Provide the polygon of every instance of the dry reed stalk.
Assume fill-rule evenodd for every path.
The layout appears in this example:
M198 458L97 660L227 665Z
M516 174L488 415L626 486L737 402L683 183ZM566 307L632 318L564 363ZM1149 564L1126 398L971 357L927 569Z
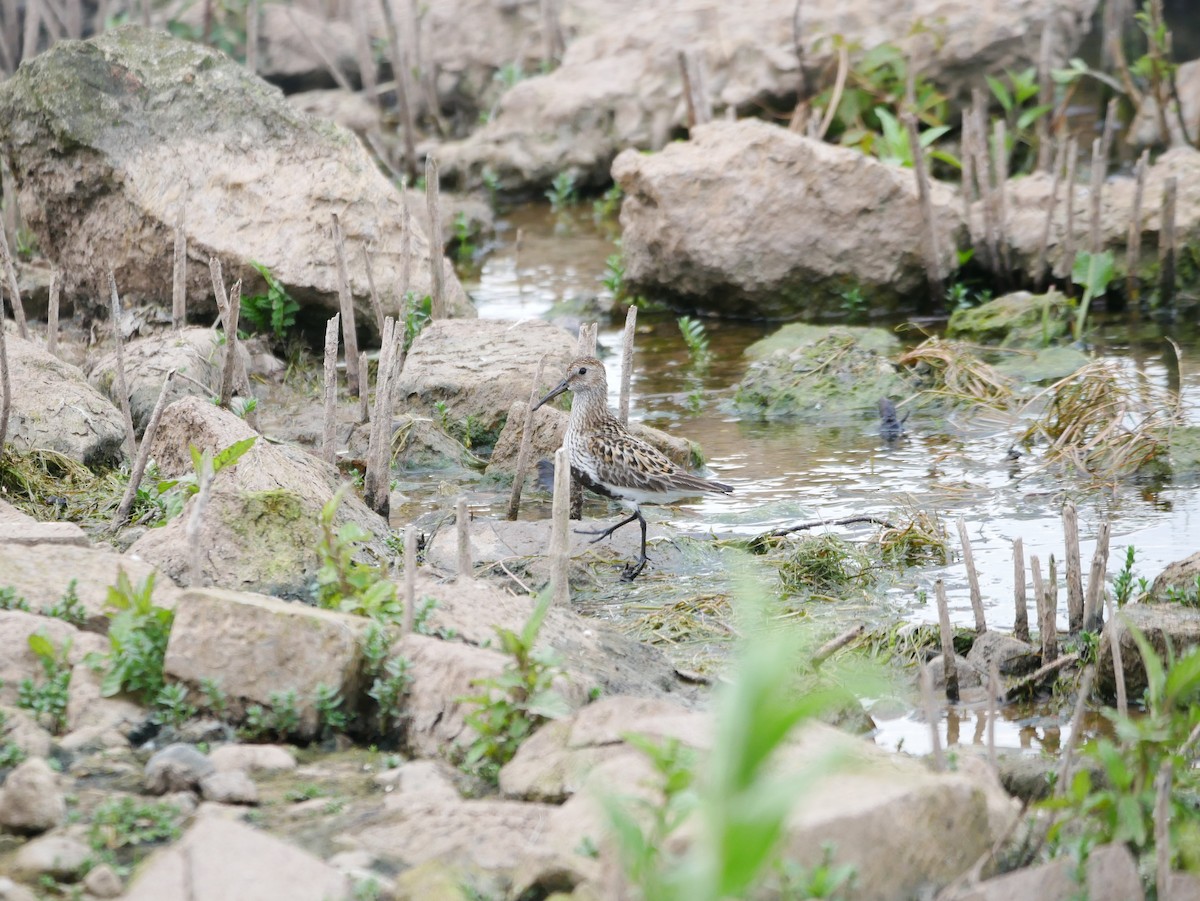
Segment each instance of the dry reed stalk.
M1049 240L1057 204L1057 198L1064 162L1066 147L1063 143L1059 142L1055 153L1051 193L1039 245L1037 260L1034 270L1035 280L1039 290L1044 290L1049 274L1047 262L1048 254Z
M246 67L251 74L257 74L258 60L258 49L260 22L260 0L250 0L246 9L245 20L246 42Z
M957 528L962 546L963 561L967 572L970 591L970 596L977 634L981 634L987 631L983 605L977 570L974 563L972 550L965 521L961 516L957 521Z
M203 587L202 563L203 551L199 538L203 516L209 501L213 476L213 464L211 451L206 450L202 455L199 470L197 474L198 491L193 502L193 507L185 529L185 537L190 553L190 577L189 588Z
M945 760L942 749L938 726L940 718L940 712L933 686L932 675L927 665L923 661L920 665L919 680L920 691L930 731L931 741L931 756L934 770L940 772L945 770Z
M361 425L370 422L369 379L369 365L366 351L360 350L358 358L359 363L358 368L359 376L358 395L359 399L358 420Z
M1103 249L1103 240L1101 228L1101 216L1105 170L1106 168L1102 148L1103 142L1101 137L1093 140L1092 150L1090 187L1090 240L1089 247L1091 255L1098 255Z
M340 324L340 314L335 314L327 323L324 348L324 415L322 449L324 459L333 466L336 462L337 373L338 331Z
M381 349L377 367L375 408L369 432L364 498L368 506L385 517L390 513L390 503L387 474L389 469L391 410L389 402L391 394L392 358L395 352L396 322L390 317L386 317L381 337Z
M1153 820L1154 825L1156 884L1157 898L1166 899L1172 896L1170 890L1172 866L1172 851L1170 837L1170 815L1173 766L1172 760L1169 756L1161 766L1155 778L1155 800Z
M568 533L568 519L571 503L571 490L570 467L566 449L561 447L555 453L554 462L555 466L551 532L549 552L550 562L550 580L553 605L567 606L570 600L569 577L569 559L570 541Z
M1083 606L1083 629L1090 632L1098 632L1103 626L1103 599L1105 577L1109 552L1110 530L1110 522L1105 520L1101 522L1089 574L1089 580Z
M1083 628L1084 616L1084 603L1077 509L1073 500L1067 500L1063 508L1062 515L1066 548L1066 566L1068 629L1070 634L1075 635Z
M49 290L46 349L48 353L57 356L57 348L61 293L61 276L57 268L51 271L51 280Z
M416 597L415 596L415 586L417 566L417 538L415 525L409 523L404 530L404 603L402 635L412 634L414 630Z
M473 574L472 557L470 546L470 533L467 500L465 496L459 496L456 501L456 527L457 549L456 561L457 565L457 578L462 579L470 578Z
M232 401L235 371L238 358L238 330L240 318L241 290L241 280L239 279L231 286L226 318L225 340L225 352L220 391L220 405L228 410Z
M963 210L963 220L966 226L970 246L975 256L982 260L986 257L986 249L980 246L979 237L976 231L972 214L972 204L977 196L977 180L974 168L974 159L972 138L973 118L964 110L961 122L961 194Z
M429 248L429 257L432 293L431 302L431 319L442 319L447 317L447 311L445 307L441 215L439 195L439 169L436 159L431 155L426 158L425 174L426 178L426 201L430 221Z
M11 410L12 395L11 376L9 366L7 350L7 339L2 312L0 310L0 452L1 454L6 440Z
M1030 635L1028 619L1025 570L1023 548L1023 541L1020 537L1013 539L1014 581L1014 601L1015 605L1014 632L1015 637L1026 642L1030 642Z
M524 411L521 438L507 512L507 519L512 522L517 520L525 475L530 459L532 443L532 427L534 414L533 407L538 398L540 384L548 354L543 354L537 365L531 386L530 397Z
M1170 309L1173 305L1175 289L1176 249L1176 212L1177 180L1174 175L1165 180L1161 211L1161 228L1159 249L1160 269L1160 306L1165 309Z
M946 697L951 701L956 703L959 699L960 695L956 661L953 639L953 632L949 618L948 603L943 582L940 578L935 583L935 594L938 608L939 626L941 641Z
M1076 139L1072 137L1068 140L1067 147L1066 191L1065 197L1066 209L1066 221L1063 242L1063 276L1067 281L1069 290L1070 280L1073 269L1076 252L1075 237L1075 203L1076 171L1078 155L1078 149Z
M629 420L632 371L638 306L631 304L627 312L622 343L622 363L618 413L620 421L627 425Z
M1069 785L1074 761L1074 752L1081 738L1082 719L1090 693L1095 674L1094 666L1089 665L1084 669L1078 684L1078 695L1069 726L1069 733L1060 763L1060 767L1055 785L1065 791Z
M1118 115L1118 101L1116 97L1112 97L1107 104L1101 139L1100 158L1105 169L1107 169L1107 163L1110 158L1115 133L1119 124Z
M183 225L181 211L174 230L172 293L172 326L174 330L179 331L186 325L186 282L187 264L186 251L187 245Z
M138 452L131 471L129 480L111 524L110 529L114 531L127 522L130 510L148 463L152 443L168 397L168 387L176 371L172 369L166 375L159 395L146 426Z
M1140 264L1140 253L1142 233L1142 211L1146 174L1149 158L1149 149L1143 151L1135 166L1135 189L1127 240L1127 269L1126 288L1127 298L1132 308L1136 310L1138 306L1141 279L1138 275Z
M331 216L337 275L337 285L341 318L342 335L347 371L347 382L350 396L357 396L360 382L359 373L359 362L354 301L350 288L348 272L346 263L345 240L338 215L334 212Z
M908 136L924 229L923 249L925 258L925 269L931 304L935 306L939 305L945 296L940 270L940 257L936 229L936 221L933 209L929 179L915 115L907 111L903 117Z
M565 44L561 26L559 10L557 0L540 0L544 54L543 63L549 68L553 68L560 62L565 49Z
M1006 123L1003 119L998 119L994 124L992 149L995 207L995 217L997 248L997 257L1000 261L1004 280L1009 279L1011 271L1007 229L1007 188L1009 172L1009 156L1007 148Z
M984 225L984 234L987 262L993 272L999 273L1001 268L995 224L995 209L992 184L993 180L987 147L987 103L982 91L977 88L973 92L973 104L971 114L973 119L971 152L974 157L973 169L975 173Z
M403 224L401 248L401 267L398 306L400 319L404 322L408 321L406 306L409 301L413 261L412 240L414 226L414 219L409 211L406 194L402 192L401 201L403 208Z
M409 84L409 66L406 58L407 54L399 38L395 17L390 0L379 0L385 23L390 59L394 77L397 100L404 137L405 157L405 169L411 182L415 183L418 173L415 137L415 121L410 101Z
M123 342L120 330L121 303L119 297L113 269L109 267L108 276L110 292L110 318L116 350L116 386L126 434L124 444L127 456L132 461L136 454L136 441L130 406L129 393L125 372Z
M995 722L998 715L998 704L1004 700L1001 680L996 660L991 660L989 664L988 683L988 703L987 740L988 762L993 772L998 772L998 763L995 740Z
M595 356L596 352L596 344L598 328L598 322L582 323L579 330L576 349L576 356Z
M1038 105L1048 109L1052 108L1054 101L1055 86L1052 75L1053 67L1053 50L1054 30L1052 22L1047 21L1043 28L1040 41L1038 60ZM1052 116L1048 114L1039 117L1035 127L1035 136L1038 143L1036 166L1037 171L1046 171L1051 164L1051 159L1054 151L1050 128Z
M230 329L230 314L231 304L224 287L222 266L219 259L214 255L209 260L210 276L222 326L227 336L231 332L236 335L237 328ZM234 353L233 357L235 388L248 399L253 399L253 392L244 360L240 353ZM246 422L255 430L260 430L257 412L251 408L245 415ZM185 377L182 372L177 374L181 377ZM240 280L238 284L240 293Z
M294 29L300 36L306 45L320 61L339 87L348 93L354 94L356 91L334 59L329 56L324 47L311 36L296 17L291 6L287 5L284 9Z
M356 0L351 5L351 16L355 39L355 52L364 92L369 100L377 105L381 102L378 90L378 76L371 41L370 26L366 13L366 1Z
M1108 635L1113 662L1117 707L1119 714L1123 717L1128 715L1128 704L1120 638L1120 626L1115 617L1113 598L1109 592L1104 591L1105 601L1107 608L1109 622Z
M691 73L689 71L688 53L684 50L680 50L677 55L682 85L682 91L686 108L686 123L689 133L694 129L698 122L697 107L697 102L693 93Z
M376 321L377 330L382 334L385 316L374 279L372 258L365 244L361 248L364 266L367 278L371 305Z
M1040 561L1037 555L1030 555L1031 572L1037 604L1039 628L1042 647L1042 658L1043 666L1057 660L1058 654L1055 608L1051 601L1051 597L1043 580Z
M838 651L852 643L864 634L866 630L865 625L860 623L849 628L832 639L824 643L812 654L811 661L814 667L818 667L827 659Z
M17 327L19 337L24 340L29 340L29 332L15 267L9 249L8 241L3 227L0 227L0 261L3 265L8 283L10 302Z

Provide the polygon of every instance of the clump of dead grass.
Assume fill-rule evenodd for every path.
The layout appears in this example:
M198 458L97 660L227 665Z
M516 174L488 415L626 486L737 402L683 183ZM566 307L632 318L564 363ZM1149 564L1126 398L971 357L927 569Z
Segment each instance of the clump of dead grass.
M779 566L779 573L784 592L788 594L808 594L822 596L839 596L848 589L866 587L874 581L875 575L870 556L852 544L832 534L803 537Z
M1090 363L1045 389L1027 402L1023 412L1037 414L1018 439L1027 448L1044 441L1046 463L1065 464L1099 481L1116 480L1131 475L1167 454L1170 429L1182 419L1178 394L1155 384L1143 373L1103 360Z
M890 523L879 531L873 540L879 545L881 559L888 564L910 567L926 565L946 565L949 557L949 538L945 527L937 513L923 510L915 510L901 515L889 517Z
M1015 395L1012 380L981 359L973 346L960 342L947 341L936 337L930 337L919 345L903 353L896 361L899 366L911 368L920 380L923 394L948 401L955 406L981 405L1000 410L1011 408Z

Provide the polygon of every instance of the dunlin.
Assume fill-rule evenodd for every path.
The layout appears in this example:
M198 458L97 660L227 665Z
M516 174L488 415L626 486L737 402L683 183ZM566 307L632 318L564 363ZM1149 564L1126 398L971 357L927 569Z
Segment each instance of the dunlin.
M658 450L631 434L625 425L611 414L608 407L606 373L601 361L593 357L580 357L571 362L563 379L535 405L536 409L566 391L573 391L574 397L564 441L573 476L585 487L602 495L617 500L633 511L630 516L604 530L577 530L579 534L595 535L594 544L622 527L637 520L641 529L640 559L624 568L622 579L632 582L647 564L646 545L647 523L640 510L641 504L667 504L706 493L732 493L731 486L697 477L680 468Z

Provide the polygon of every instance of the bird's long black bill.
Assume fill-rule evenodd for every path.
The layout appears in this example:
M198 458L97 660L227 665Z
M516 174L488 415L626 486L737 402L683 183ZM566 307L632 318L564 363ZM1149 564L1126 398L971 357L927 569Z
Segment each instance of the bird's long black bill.
M534 404L532 409L536 411L538 409L549 401L568 390L568 384L565 378L548 393Z

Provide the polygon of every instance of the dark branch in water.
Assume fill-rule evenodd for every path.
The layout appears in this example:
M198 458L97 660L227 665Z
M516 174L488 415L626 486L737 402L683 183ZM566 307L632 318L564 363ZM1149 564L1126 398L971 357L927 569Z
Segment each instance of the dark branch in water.
M757 537L755 541L767 538L782 537L794 532L806 530L823 526L846 525L861 523L872 523L888 529L896 528L889 521L869 515L858 515L835 520L818 520L794 525L773 530Z

